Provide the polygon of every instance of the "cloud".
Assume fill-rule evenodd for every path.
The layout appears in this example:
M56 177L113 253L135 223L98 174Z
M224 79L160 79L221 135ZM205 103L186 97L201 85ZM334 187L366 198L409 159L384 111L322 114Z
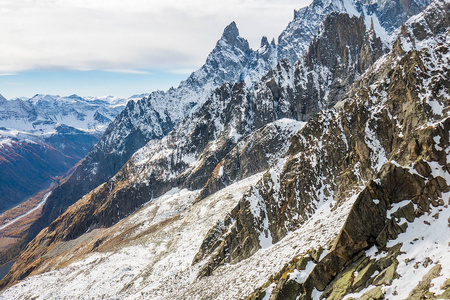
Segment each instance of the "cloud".
M168 71L173 74L185 75L189 75L195 71L197 70L194 68L184 68L182 69L173 69Z
M302 2L291 0L234 0L222 1L200 0L127 0L3 0L0 4L0 33L2 37L0 41L0 73L8 73L26 70L44 70L60 69L83 70L132 70L155 69L177 70L198 68L202 64L222 33L224 27L234 20L238 25L242 36L248 39L253 47L257 48L262 35L266 35L270 38L278 36L292 18L294 10L306 5L311 1Z
M131 74L142 75L150 75L153 73L151 72L142 70L134 69L107 69L106 72L117 73Z

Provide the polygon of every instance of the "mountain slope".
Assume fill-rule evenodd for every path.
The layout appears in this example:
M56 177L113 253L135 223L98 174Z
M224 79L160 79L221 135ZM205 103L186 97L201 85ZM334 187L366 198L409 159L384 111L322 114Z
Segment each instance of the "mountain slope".
M356 82L345 99L334 108L323 112L314 117L291 139L287 155L268 171L232 185L199 201L198 192L175 189L148 203L136 213L110 228L98 228L70 241L57 240L58 231L46 229L28 250L45 255L46 262L40 266L29 261L36 273L47 272L24 280L3 293L1 297L20 295L24 298L35 295L82 297L105 297L167 299L238 299L248 297L252 299L321 299L341 299L346 296L362 299L396 299L434 297L448 298L448 238L442 235L448 228L450 184L449 147L449 58L448 1L436 1L424 14L406 24L391 53L383 57ZM88 198L72 207L80 212ZM48 247L49 252L39 252Z
M376 39L371 33L366 33L361 19L339 14L331 14L327 20L335 20L326 23L327 31L313 43L311 49L329 39L333 40L343 32L335 29L336 22L342 23L342 28L362 28L355 33L358 37L352 34L342 38L349 47L342 47L335 51L334 58L340 57L343 48L350 55L360 59L352 61L341 59L318 61L314 67L304 68L304 63L299 63L295 69L284 63L280 63L274 71L269 72L255 89L247 89L244 82L232 85L225 84L214 92L210 99L195 113L178 124L174 130L161 140L151 142L136 152L123 168L110 180L85 197L84 209L85 213L81 214L74 208L68 211L66 216L52 226L63 226L63 230L58 229L58 239L73 239L89 228L112 225L136 210L142 204L165 193L173 187L196 189L203 188L208 181L212 184L211 176L220 165L223 158L231 151L247 136L269 123L282 118L297 118L299 114L297 108L302 96L292 97L299 91L303 91L304 82L311 83L315 80L310 78L313 69L329 69L329 79L325 81L332 83L333 76L346 74L354 79L359 61L376 57L375 53L364 58L358 54ZM309 101L316 102L315 108L322 106L324 95L336 95L332 85L321 84L315 88L320 89ZM238 173L221 183L228 184L243 176ZM312 56L319 56L313 49L310 55L306 55L305 60ZM254 175L252 172L246 172L246 176ZM381 51L373 47L376 53ZM73 215L78 215L75 222ZM207 189L214 192L209 185ZM344 69L347 72L337 72ZM69 225L68 219L73 220Z
M362 17L367 28L374 23L374 31L386 41L387 35L394 30L394 24L400 25L410 15L418 12L429 2L425 1L411 1L406 7L401 0L384 1L382 5L357 1L332 0L334 1L315 1L309 6L295 13L294 19L280 36L276 45L273 40L270 44L265 37L261 40L261 49L255 50L250 49L247 42L241 37L234 22L229 25L202 67L191 75L177 87L164 92L158 91L139 101L131 102L120 116L111 123L101 140L91 151L72 177L53 194L49 198L42 217L31 229L29 239L33 238L41 229L48 225L70 205L82 196L106 181L118 171L137 150L153 139L160 139L173 129L175 125L200 107L208 98L214 89L226 82L235 83L243 79L249 87L254 84L280 61L285 59L292 65L306 52L310 43L317 34L323 20L330 12L343 12ZM298 113L308 113L306 119L310 117L322 107L315 107L309 112L302 111ZM391 9L395 5L397 14L392 14ZM352 82L341 82L345 85Z
M242 153L243 146L257 138L277 140L270 134L258 134L256 130L282 125L277 123L265 128L256 126L291 112L280 105L295 88L293 72L283 72L282 64L255 90L244 89L244 84L223 85L200 109L160 142L152 142L137 152L117 175L75 204L32 242L13 268L13 272L2 284L60 266L96 251L85 260L23 282L16 287L22 292L29 288L35 288L41 277L54 284L54 276L68 276L76 272L71 289L87 275L97 288L80 291L99 298L100 293L120 293L153 298L181 297L240 298L248 295L257 287L263 284L274 269L279 269L297 255L302 255L312 248L325 248L338 237L325 255L310 253L314 261L307 269L311 271L310 285L290 283L298 291L305 286L305 297L316 291L324 291L340 270L357 253L377 243L381 247L401 231L386 216L386 211L395 203L410 199L419 206L418 216L429 209L430 200L442 206L439 193L447 200L448 102L448 40L448 2L438 2L427 10L425 16L444 16L433 21L426 17L430 27L412 34L408 29L422 23L413 20L404 31L409 33L410 42L404 40L407 34L399 37L391 54L384 57L357 81L344 101L311 119L291 141L288 155L280 160L280 148L270 149L277 164L256 183L247 181L222 192L229 194L244 187L248 192L227 203L228 216L215 215L206 226L216 225L202 239L205 230L194 232L184 226L193 221L200 222L210 203L229 197L214 191L224 182L209 185L208 191L178 192L173 187L201 188L225 174L238 180L264 169L267 165L252 171L238 167L243 160L227 157L227 152ZM188 231L189 243L196 239L181 263L171 261L185 248L171 246L167 236L175 224L180 235ZM144 254L144 260L111 270L113 263L130 256L139 257L141 250L160 259L160 265ZM99 227L112 225L152 199L142 211L109 229ZM431 47L403 53L413 42L421 42ZM103 268L113 277L100 278L91 270ZM105 291L100 288L115 277L114 284L123 284ZM278 82L282 88L280 93L272 93L270 82ZM280 291L285 287L280 277L274 276L272 280ZM346 16L349 26L355 26L360 20ZM330 15L330 20L346 20L341 14ZM361 217L374 225L361 227ZM419 176L409 172L412 161ZM261 289L265 293L271 290L270 285ZM145 223L149 215L154 216L150 223ZM404 211L406 218L411 221L411 214ZM138 240L146 247L134 245ZM237 170L239 175L228 175ZM146 266L145 261L155 262Z
M307 299L320 296L327 299L340 299L350 292L363 299L382 299L385 292L390 299L419 298L429 294L429 290L445 299L450 264L446 252L448 239L440 239L432 233L435 228L444 231L448 210L449 175L448 162L449 105L448 66L449 2L437 1L421 15L407 23L397 41L391 55L383 59L356 84L357 89L336 110L322 115L330 121L309 122L298 135L298 143L294 142L290 150L291 158L286 162L280 175L266 177L233 211L234 222L206 239L209 245L223 241L219 249L215 249L203 274L209 274L218 263L239 261L247 255L242 249L255 249L255 245L242 243L252 241L263 247L267 238L274 242L313 216L316 208L328 203L333 210L347 201L349 191L355 195L353 206L338 236L323 254L305 253L296 257L250 298L257 299L270 295L270 299ZM420 237L425 241L420 244L426 249L434 248L434 252L419 254L404 242L415 244ZM308 143L323 145L320 152L311 155L303 149L318 149ZM430 281L440 276L439 280L431 290ZM325 131L313 130L326 124ZM322 132L318 140L314 132ZM292 188L300 193L292 195ZM325 173L328 184L323 183ZM398 54L403 58L396 62Z

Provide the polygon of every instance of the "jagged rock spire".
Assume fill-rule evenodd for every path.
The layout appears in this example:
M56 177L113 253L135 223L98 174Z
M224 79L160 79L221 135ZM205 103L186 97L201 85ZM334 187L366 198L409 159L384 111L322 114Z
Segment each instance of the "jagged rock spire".
M218 46L221 47L224 45L219 42L224 42L229 45L230 45L234 48L238 48L239 49L245 53L247 53L251 51L247 40L239 36L239 31L235 22L233 21L227 26L225 28L221 38L219 41Z
M234 44L234 43L239 36L239 31L235 22L233 21L225 28L222 36L221 39L229 43L230 44Z
M261 48L265 46L269 47L267 46L269 46L268 38L265 36L263 36L261 40L261 46L260 46Z

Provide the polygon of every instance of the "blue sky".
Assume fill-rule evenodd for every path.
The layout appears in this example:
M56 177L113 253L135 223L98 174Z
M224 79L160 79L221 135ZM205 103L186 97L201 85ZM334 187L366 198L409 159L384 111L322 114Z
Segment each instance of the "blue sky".
M128 97L136 94L147 93L156 90L166 90L173 86L178 86L179 82L187 78L188 74L178 74L163 70L155 70L151 70L132 73L101 71L82 71L72 70L44 71L36 70L19 72L14 75L6 75L0 76L0 92L5 98L10 99L18 97L31 97L36 94L66 95L77 94L81 96L99 96L112 95L118 97Z
M38 93L57 94L61 95L78 94L82 96L102 96L109 95L124 97L160 89L164 90L177 85L191 73L202 65L226 26L232 21L236 21L241 36L248 39L252 48L258 48L261 37L276 38L292 19L294 10L308 5L312 0L131 0L0 0L0 93L7 98L28 97Z

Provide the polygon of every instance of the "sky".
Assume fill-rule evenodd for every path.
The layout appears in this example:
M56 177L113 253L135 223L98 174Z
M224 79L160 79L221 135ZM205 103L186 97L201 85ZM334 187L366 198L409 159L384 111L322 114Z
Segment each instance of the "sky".
M9 99L20 97L30 97L36 94L99 96L111 95L122 97L175 87L191 73L201 66L228 24L235 20L242 37L246 38L253 49L258 49L263 34L270 39L277 37L292 19L294 10L308 5L312 0L117 0L0 0L0 94Z

